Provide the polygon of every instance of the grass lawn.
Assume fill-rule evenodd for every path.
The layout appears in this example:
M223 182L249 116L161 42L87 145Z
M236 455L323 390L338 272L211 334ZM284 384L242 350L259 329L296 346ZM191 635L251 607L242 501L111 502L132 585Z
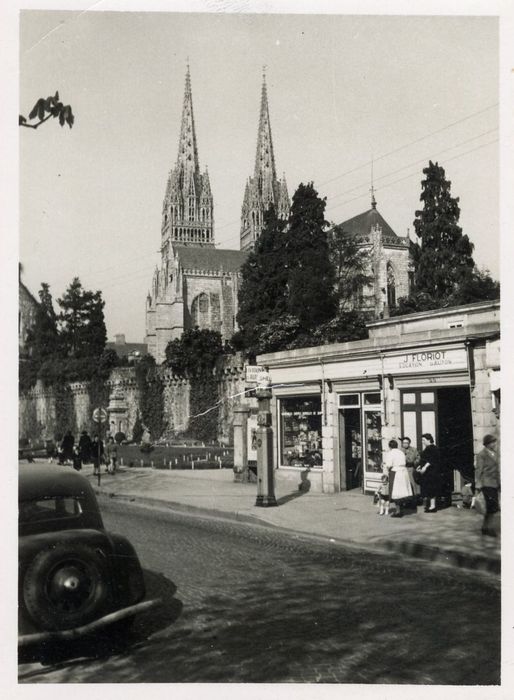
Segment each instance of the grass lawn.
M151 452L142 452L139 445L120 445L118 449L119 458L123 465L132 466L152 466L156 468L191 469L194 461L194 469L220 467L221 460L221 468L233 468L233 447L210 446L204 447L199 446L161 445L155 445Z

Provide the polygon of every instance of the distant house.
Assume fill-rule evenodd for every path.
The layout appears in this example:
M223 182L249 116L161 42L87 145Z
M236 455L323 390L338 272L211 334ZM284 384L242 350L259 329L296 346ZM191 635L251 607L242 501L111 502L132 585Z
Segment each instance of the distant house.
M40 304L19 278L19 303L18 316L19 338L19 354L20 358L28 358L28 353L27 342L29 334L35 323L37 310Z
M106 349L114 349L119 358L127 357L129 361L136 361L142 358L148 352L146 343L127 343L124 334L115 334L115 342L106 342Z

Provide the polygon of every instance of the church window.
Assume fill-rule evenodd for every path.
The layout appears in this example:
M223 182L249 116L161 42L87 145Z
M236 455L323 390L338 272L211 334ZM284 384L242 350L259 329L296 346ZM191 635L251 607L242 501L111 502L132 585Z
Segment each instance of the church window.
M191 309L191 313L192 325L201 329L209 328L209 296L205 293L200 293L193 301Z
M413 270L409 270L408 273L408 277L409 293L411 293L414 287L414 272Z
M191 198L189 200L189 219L190 221L194 220L194 200L195 199Z
M392 265L389 261L387 267L387 301L389 308L396 307L396 298L395 279L394 270Z

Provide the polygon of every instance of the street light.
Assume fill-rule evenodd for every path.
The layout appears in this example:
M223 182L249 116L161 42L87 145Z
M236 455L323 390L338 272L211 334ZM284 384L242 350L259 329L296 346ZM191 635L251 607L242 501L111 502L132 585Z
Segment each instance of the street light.
M274 490L273 436L271 424L271 400L272 394L271 379L267 373L259 377L259 382L255 392L258 402L257 427L256 431L257 453L257 496L255 505L259 507L270 507L277 506Z

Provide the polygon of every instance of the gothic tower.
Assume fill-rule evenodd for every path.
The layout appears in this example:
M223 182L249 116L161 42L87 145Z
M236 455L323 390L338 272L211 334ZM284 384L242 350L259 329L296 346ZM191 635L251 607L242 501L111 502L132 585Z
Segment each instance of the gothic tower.
M246 183L241 215L240 250L252 249L262 230L264 221L264 212L273 204L279 216L284 218L288 218L290 203L284 175L281 181L277 180L269 114L266 80L264 74L261 95L261 102L254 173Z
M169 244L204 246L214 247L213 200L207 170L201 175L199 164L193 110L190 72L187 66L181 126L177 159L175 166L169 173L163 205L161 233L163 257L169 258Z

